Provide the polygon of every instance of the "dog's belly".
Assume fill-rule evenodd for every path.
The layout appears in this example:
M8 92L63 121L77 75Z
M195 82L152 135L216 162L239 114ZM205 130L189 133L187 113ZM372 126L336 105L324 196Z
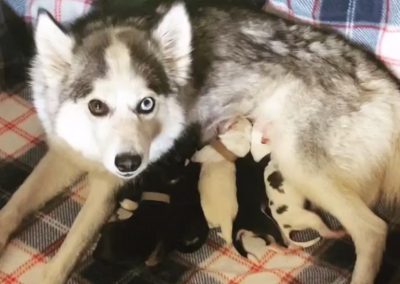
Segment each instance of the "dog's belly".
M290 179L290 175L320 175L336 181L340 188L345 191L355 191L368 204L373 204L381 194L381 190L392 199L393 195L400 196L400 179L395 173L400 166L399 143L399 127L396 122L400 112L400 103L398 97L390 95L377 95L375 99L363 104L359 110L338 115L330 113L330 107L325 107L322 102L315 108L310 106L311 102L308 98L312 96L313 89L307 89L307 94L296 93L303 99L293 99L292 89L285 86L264 100L255 114L258 124L264 125L264 132L270 141L273 155L277 161L283 174ZM302 90L293 85L293 89ZM287 90L286 94L283 90Z
M202 120L215 122L238 115L245 115L255 120L258 125L263 127L270 141L274 157L278 162L284 175L294 175L308 174L325 176L337 182L343 190L355 192L368 204L374 203L381 194L381 189L390 193L390 199L399 194L400 180L395 173L400 164L399 145L398 141L400 129L396 122L400 120L400 101L397 92L390 83L386 82L385 91L375 87L376 92L372 97L361 93L351 103L357 107L350 105L342 97L332 98L330 94L324 94L320 89L308 86L302 81L295 77L284 76L281 81L262 80L249 94L234 94L243 97L234 99L232 106L226 101L221 103L221 99L211 98L208 102L203 98L201 109L206 109L208 105L220 103L220 113L217 106L202 113L211 118ZM250 99L245 104L239 103L244 101L246 97ZM362 91L356 88L348 87L352 90ZM210 94L218 93L222 90L216 90ZM210 130L205 124L205 129Z

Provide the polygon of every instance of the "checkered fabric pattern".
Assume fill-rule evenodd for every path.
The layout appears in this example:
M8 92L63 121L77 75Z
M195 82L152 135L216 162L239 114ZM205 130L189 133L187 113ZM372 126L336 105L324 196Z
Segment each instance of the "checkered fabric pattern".
M158 283L227 283L231 284L242 283L258 284L263 283L308 283L312 284L329 283L347 283L354 260L354 249L348 240L322 243L310 250L288 250L277 247L259 246L262 257L257 261L245 259L236 253L233 247L225 245L213 230L207 242L198 252L191 254L174 253L157 268L150 269L139 263L128 269L105 265L92 259L89 251L78 266L68 283ZM25 222L17 235L10 243L0 260L0 282L9 284L24 283L28 284L34 282L43 266L54 254L58 249L80 209L86 197L86 182L84 176L72 184L64 195L54 200L43 209ZM46 150L43 140L43 132L34 110L29 101L29 92L25 90L16 94L0 93L0 201L2 206L28 175ZM400 256L392 253L400 252L397 242L392 242L385 259L385 263L380 283L388 283L397 276ZM398 234L391 237L398 240Z
M158 267L151 269L145 267L141 264L133 265L130 269L108 266L93 260L90 256L90 249L78 266L68 283L162 283L227 283L231 284L242 283L258 284L263 283L300 283L309 284L332 283L348 283L355 257L354 249L349 240L324 242L307 251L297 250L286 250L276 247L260 247L263 256L257 261L248 260L239 256L231 246L226 246L213 230L207 242L198 252L191 254L174 253ZM0 0L0 178L0 206L4 205L6 201L24 180L46 150L43 140L43 132L30 101L30 93L26 90L5 93L3 85L11 80L21 81L23 77L16 77L24 66L23 62L27 57L20 40L16 38L16 30L26 30L11 11L4 7L2 1L8 2L16 13L24 17L27 22L32 21L39 7L44 7L53 13L57 19L63 22L69 22L90 9L90 0ZM290 16L316 24L328 24L338 29L351 39L368 47L395 70L397 65L392 63L399 59L400 53L393 52L400 46L399 30L400 4L395 0L357 0L351 1L319 0L271 0L268 4ZM51 202L43 209L25 222L0 259L0 283L32 283L37 278L41 268L57 251L86 197L86 182L83 176L69 187L67 193ZM391 284L400 283L400 250L398 241L400 234L395 232L388 238L388 247L377 283ZM11 65L15 73L9 73Z
M286 15L290 18L294 18L313 25L321 25L328 26L338 31L351 41L357 43L373 52L381 60L400 78L400 1L396 0L293 0L267 0L267 6L280 12Z
M159 267L153 269L149 269L140 264L129 269L108 266L92 260L88 253L68 283L205 283L300 283L297 277L309 277L302 274L306 267L312 266L316 259L308 252L282 249L277 247L259 247L265 252L259 261L250 261L237 254L231 246L226 246L213 230L206 244L195 254L174 254ZM86 185L84 176L71 185L66 194L53 201L24 224L18 234L11 242L0 259L0 283L31 283L39 274L41 268L56 252L84 201L86 194ZM46 150L43 140L43 132L34 110L29 102L29 92L25 90L17 94L0 93L0 198L3 205L29 173ZM317 279L306 283L332 283L339 280L345 284L348 274L347 265L351 266L352 257L346 258L347 264L339 266L322 262L311 276ZM314 254L323 252L331 247L324 244L314 249ZM339 247L345 245L343 251L351 251L350 246L343 241Z

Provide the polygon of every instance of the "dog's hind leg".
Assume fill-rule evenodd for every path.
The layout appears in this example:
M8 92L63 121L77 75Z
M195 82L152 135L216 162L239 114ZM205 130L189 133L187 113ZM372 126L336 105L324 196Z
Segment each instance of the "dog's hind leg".
M307 198L313 203L330 213L338 219L352 238L355 246L357 257L352 277L351 284L372 284L379 269L386 241L387 229L387 224L373 213L358 195L354 191L343 189L338 186L331 180L315 173L303 173L302 177L297 179L295 178L291 180L304 195Z
M62 245L57 253L51 261L44 267L43 278L39 284L55 284L64 283L67 279L82 253L91 243L103 224L108 220L115 208L116 202L116 194L119 187L119 180L110 174L104 173L100 174L89 174L89 195L83 207L79 213Z
M79 175L79 169L75 166L68 163L53 150L49 150L27 178L10 199L0 212L0 252L4 249L10 237L26 217L43 206L48 201L57 195Z

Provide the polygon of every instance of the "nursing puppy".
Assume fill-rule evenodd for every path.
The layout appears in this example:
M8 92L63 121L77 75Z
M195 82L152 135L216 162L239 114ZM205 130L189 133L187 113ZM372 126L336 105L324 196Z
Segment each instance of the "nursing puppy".
M279 225L281 231L284 237L285 243L290 246L307 248L315 244L321 239L320 237L308 241L302 242L296 241L291 238L291 233L295 231L301 231L307 229L312 229L318 232L322 238L339 238L346 234L342 231L335 232L329 229L319 216L315 213L305 208L308 202L304 196L292 185L285 180L280 171L278 166L271 153L271 149L268 141L256 127L252 129L251 152L257 162L259 160L264 161L263 165L262 174L263 183L266 194L265 200L268 204L271 213L273 217Z
M201 149L192 157L192 161L202 163L199 180L199 185L200 199L203 211L207 221L210 227L220 227L222 237L228 244L232 243L232 232L233 222L238 211L238 206L236 194L236 174L235 161L236 157L242 157L248 153L250 149L250 145L251 125L250 121L244 118L239 118L232 123L228 123L222 133L218 137L220 146L216 148L215 144L205 146ZM225 153L220 151L220 147L224 148Z
M264 170L269 161L269 156L265 157L259 161L257 163L250 152L245 157L237 159L236 163L236 177L238 208L238 212L234 221L233 230L233 244L235 248L242 256L260 258L264 252L262 248L270 244L285 245L278 223L273 218L270 210L268 206L268 200L264 180ZM260 245L252 247L254 242Z
M372 284L379 268L387 234L387 224L369 209L380 197L390 205L397 205L400 197L400 89L399 81L376 59L367 52L331 32L288 21L272 15L238 7L204 3L224 1L194 1L166 4L161 7L153 6L147 9L131 8L128 1L108 1L110 10L97 9L67 28L61 28L46 12L40 15L35 30L36 54L31 71L34 103L46 133L49 151L0 213L0 248L4 247L23 219L57 194L82 172L88 172L90 194L59 252L46 267L42 283L64 283L79 256L115 207L115 192L126 179L133 179L171 147L189 121L201 123L204 143L216 136L217 127L221 122L242 115L256 121L265 131L282 175L302 194L314 204L335 216L354 240L357 256L351 284Z
M297 189L290 184L286 182L279 170L278 166L272 159L266 167L264 172L265 186L269 201L269 207L273 217L278 223L288 245L296 246L305 248L313 245L320 241L321 237L325 238L340 238L346 235L344 231L332 231L315 212L306 209L307 200L305 198ZM320 236L312 240L301 242L293 240L291 236L291 232L305 230L307 229L312 229L318 232Z

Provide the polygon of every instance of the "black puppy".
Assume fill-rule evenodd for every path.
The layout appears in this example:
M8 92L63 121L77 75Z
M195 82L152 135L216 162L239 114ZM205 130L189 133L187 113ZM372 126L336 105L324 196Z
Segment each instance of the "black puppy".
M250 152L243 158L236 159L236 172L237 198L239 207L238 212L233 225L233 244L235 248L242 256L247 257L250 252L246 250L243 237L243 233L247 231L264 240L267 246L273 242L283 246L285 245L278 225L273 218L269 209L264 180L264 170L270 159L270 155L268 155L259 162L255 162Z
M120 199L133 199L139 189L142 194L142 200L131 218L126 220L109 223L103 228L100 239L94 253L95 258L108 262L124 265L128 265L139 260L146 261L150 265L157 263L160 258L172 250L177 249L183 252L190 252L199 248L206 240L208 233L208 227L201 208L197 184L200 170L200 166L192 163L187 164L187 160L191 157L197 148L199 139L198 128L194 126L187 129L186 134L176 141L175 146L155 163L149 166L145 172L133 183L126 184L121 191Z

